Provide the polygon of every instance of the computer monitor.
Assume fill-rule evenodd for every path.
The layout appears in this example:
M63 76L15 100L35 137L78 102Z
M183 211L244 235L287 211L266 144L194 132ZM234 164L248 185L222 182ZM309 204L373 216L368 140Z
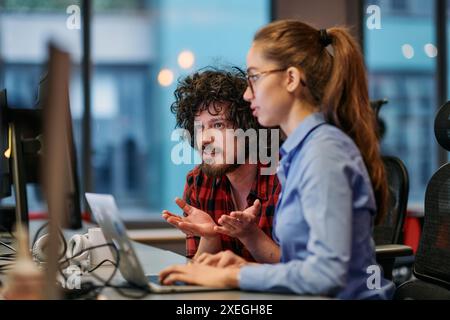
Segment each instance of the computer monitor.
M70 60L69 54L58 48L54 45L50 43L49 48L48 74L45 81L41 81L41 90L40 94L44 103L42 107L43 111L44 145L43 162L41 166L42 170L51 170L51 172L43 172L43 179L60 179L56 183L62 184L62 189L64 192L64 197L62 215L58 213L61 220L61 224L62 228L79 229L82 225L82 221L76 151L73 134L72 118L70 109L69 96ZM54 194L47 194L47 200ZM48 191L54 193L54 189L50 188ZM56 158L61 159L56 162ZM59 169L60 174L56 174ZM51 212L49 212L52 220Z
M49 47L48 80L48 91L45 95L43 111L43 138L45 150L42 161L42 185L48 207L49 219L49 236L47 250L46 286L45 291L47 299L60 299L61 292L55 284L56 277L59 266L59 231L61 226L73 222L75 218L79 218L78 211L74 210L76 205L79 210L79 197L74 202L74 195L78 196L78 190L76 180L74 160L75 158L69 102L69 90L70 56L50 43Z
M11 231L14 224L19 221L28 226L28 207L26 193L26 183L38 183L38 167L39 159L36 151L40 142L35 139L41 131L41 121L40 110L10 108L7 103L6 94L6 90L2 90L0 97L0 132L1 136L0 141L0 170L1 174L0 199L10 196L12 187L14 187L15 205L0 205L0 224L2 228Z
M15 207L9 205L5 205L1 200L11 196L11 179L9 158L5 157L5 153L8 149L8 128L7 105L7 93L6 88L0 91L0 233L6 231L11 232L15 221L16 212L15 211Z
M42 176L43 162L48 161L43 133L44 128L53 120L47 119L52 113L51 109L57 108L64 111L64 131L53 133L65 139L65 157L64 167L67 177L66 182L65 207L62 216L61 227L71 229L79 229L82 225L79 186L76 153L72 129L72 121L69 102L69 78L62 77L55 67L55 54L57 49L51 46L49 51L50 55L48 66L49 72L40 80L38 101L35 107L27 109L19 108L9 108L6 104L6 99L0 99L1 104L0 113L0 119L1 143L5 144L6 148L2 148L2 159L0 163L5 165L0 167L1 179L0 197L9 195L12 184L14 190L16 213L16 223L28 224L28 205L26 183L38 183L42 185ZM10 146L11 153L7 158L3 153ZM56 79L57 84L50 85L51 78ZM70 61L64 56L64 62L70 66ZM55 96L62 97L55 100ZM57 107L53 106L57 100Z
M2 199L11 196L11 179L9 167L9 160L4 154L8 147L8 122L6 113L7 111L7 93L6 89L0 90L0 199Z

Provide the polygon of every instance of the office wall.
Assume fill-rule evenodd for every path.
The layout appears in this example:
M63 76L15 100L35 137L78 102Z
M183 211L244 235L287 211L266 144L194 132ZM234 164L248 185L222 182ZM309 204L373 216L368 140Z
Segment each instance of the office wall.
M359 17L362 10L362 1L358 0L298 0L294 1L290 0L274 0L274 19L286 19L290 18L294 19L298 19L310 24L318 28L327 28L336 25L342 25L353 26L352 31L355 37L362 40L361 25Z

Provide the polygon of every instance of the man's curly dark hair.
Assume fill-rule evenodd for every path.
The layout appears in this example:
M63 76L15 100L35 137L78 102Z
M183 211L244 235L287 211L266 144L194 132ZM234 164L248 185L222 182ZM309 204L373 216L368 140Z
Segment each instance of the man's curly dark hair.
M195 148L194 135L194 122L197 115L206 110L214 117L224 111L225 118L231 123L235 129L242 129L245 131L249 129L253 129L257 130L261 128L256 119L252 114L249 103L243 99L243 95L247 87L247 83L244 72L236 67L228 69L220 69L209 67L197 72L178 81L178 86L174 93L175 101L171 106L171 110L176 116L176 126L180 128L185 129L190 133L191 141L191 146Z

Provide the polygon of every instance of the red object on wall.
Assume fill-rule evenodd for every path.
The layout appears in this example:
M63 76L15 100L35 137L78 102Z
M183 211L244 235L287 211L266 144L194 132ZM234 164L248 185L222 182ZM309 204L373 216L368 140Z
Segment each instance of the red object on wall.
M47 212L29 212L29 220L42 220L47 219L48 215L47 216ZM91 222L91 217L89 213L87 212L82 212L82 220L86 222Z
M421 225L418 217L406 217L404 225L404 244L411 247L413 250L415 255L417 252L421 235Z

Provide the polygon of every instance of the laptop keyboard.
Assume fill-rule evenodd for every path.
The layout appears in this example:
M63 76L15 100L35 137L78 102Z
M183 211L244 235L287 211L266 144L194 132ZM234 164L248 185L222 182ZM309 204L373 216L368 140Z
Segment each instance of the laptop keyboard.
M148 275L146 276L149 282L155 284L162 286L164 286L159 280L159 276L157 275ZM174 285L180 286L187 285L186 283L179 281L178 281L173 284Z

